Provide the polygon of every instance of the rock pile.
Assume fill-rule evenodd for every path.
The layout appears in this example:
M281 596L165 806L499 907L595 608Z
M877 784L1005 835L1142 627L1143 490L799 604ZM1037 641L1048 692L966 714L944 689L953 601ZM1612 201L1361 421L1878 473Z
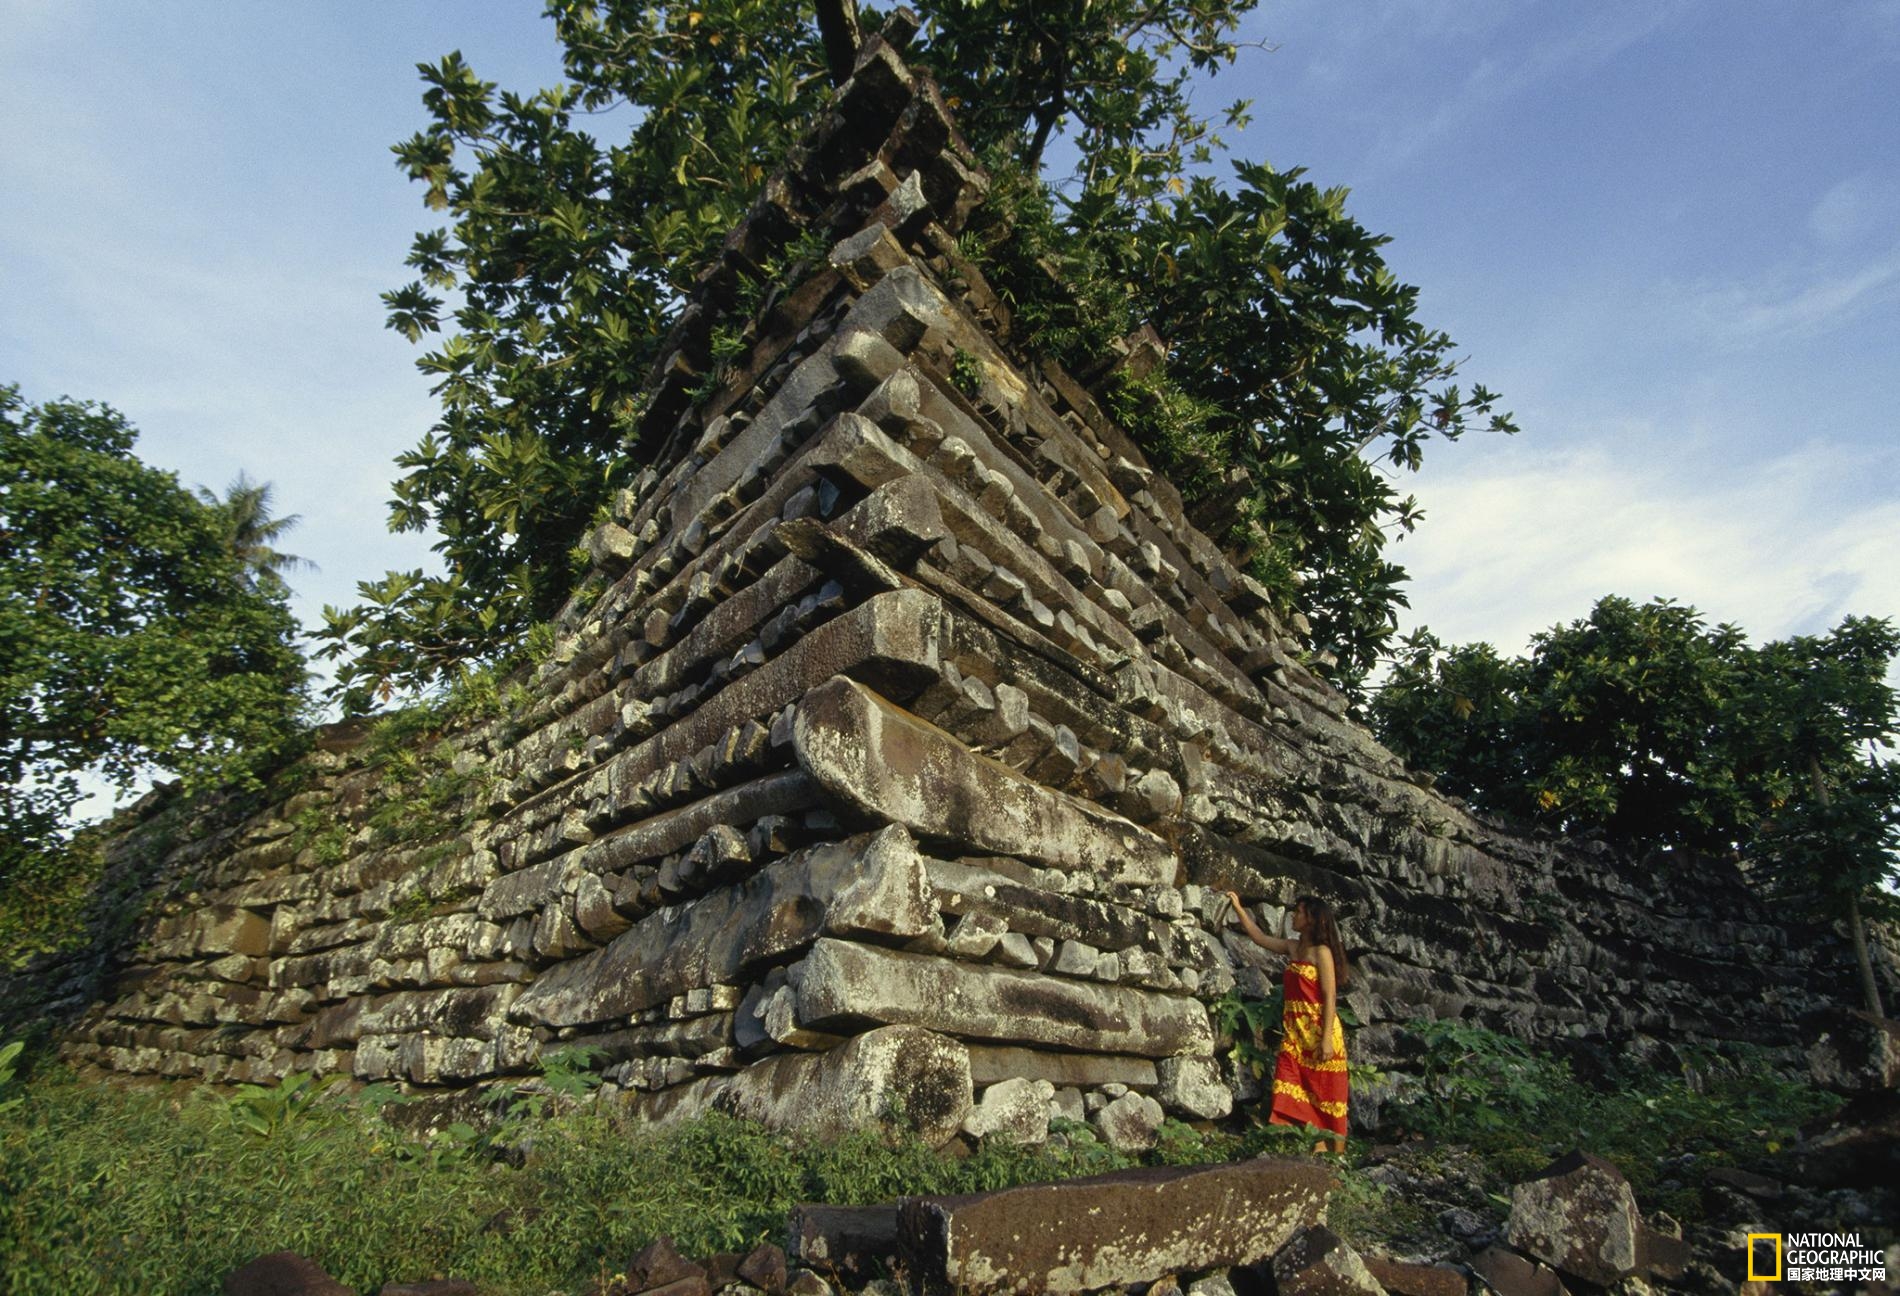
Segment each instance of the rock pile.
M1747 1211L1735 1229L1716 1227L1692 1246L1666 1215L1642 1216L1624 1174L1605 1160L1577 1150L1515 1186L1502 1228L1459 1229L1455 1220L1440 1220L1441 1235L1465 1234L1464 1241L1401 1257L1356 1249L1328 1224L1328 1205L1340 1179L1318 1160L1263 1158L1223 1165L1142 1169L956 1197L915 1197L870 1207L799 1206L788 1218L784 1248L770 1244L694 1262L662 1238L635 1255L590 1296L949 1296L1075 1296L1096 1292L1146 1296L1472 1296L1598 1296L1682 1292L1708 1296L1734 1291L1743 1267L1742 1231L1772 1231ZM1867 1218L1841 1210L1840 1190L1828 1202L1763 1176L1730 1170L1710 1174L1712 1217L1725 1217L1720 1194L1811 1210L1877 1238L1892 1195L1874 1189ZM226 1280L228 1296L352 1296L312 1262L290 1252L255 1260ZM379 1296L474 1296L474 1287L440 1280L412 1286L385 1285Z
M505 716L455 729L411 755L463 786L468 822L407 841L384 774L339 730L303 765L303 791L232 824L130 824L113 847L120 872L157 878L158 897L101 998L67 1037L66 1056L88 1067L231 1083L326 1071L441 1091L530 1073L548 1051L587 1045L605 1068L602 1095L658 1120L715 1109L826 1131L899 1118L936 1141L1003 1130L1033 1141L1054 1116L1091 1120L1118 1149L1149 1145L1163 1117L1216 1118L1233 1102L1204 1004L1232 987L1264 988L1250 948L1224 929L1224 887L1260 903L1268 925L1304 890L1342 901L1359 976L1349 991L1360 1059L1387 1059L1405 1018L1463 1016L1537 1039L1749 1039L1791 1051L1796 1017L1846 975L1754 901L1730 866L1682 860L1659 872L1606 852L1512 838L1421 784L1353 722L1263 588L1227 557L1076 375L1020 349L1009 311L957 243L988 185L932 83L901 60L902 18L866 44L832 114L764 190L685 310L651 383L643 439L664 449L586 542L596 570L558 621L555 648ZM1133 339L1091 379L1157 355L1152 334ZM771 280L761 311L735 315L743 286ZM742 354L716 366L714 329Z
M1494 1246L1473 1261L1473 1268L1504 1296L1564 1290L1560 1275L1598 1287L1610 1287L1632 1277L1681 1278L1690 1260L1690 1249L1681 1239L1648 1226L1639 1215L1635 1197L1622 1173L1608 1162L1580 1150L1552 1163L1541 1174L1514 1187L1504 1246Z

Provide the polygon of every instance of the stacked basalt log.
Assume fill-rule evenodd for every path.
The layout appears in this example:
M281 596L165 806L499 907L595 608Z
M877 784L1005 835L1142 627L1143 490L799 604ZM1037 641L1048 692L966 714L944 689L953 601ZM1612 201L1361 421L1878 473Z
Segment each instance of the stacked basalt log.
M1614 1036L1795 1045L1789 1025L1815 1003L1849 994L1837 946L1790 929L1752 899L1731 866L1684 860L1661 872L1608 852L1514 838L1426 787L1353 721L1259 586L1190 521L1179 496L1078 380L1047 358L1017 354L1008 311L956 244L988 185L933 85L873 38L829 118L763 193L687 306L650 384L642 441L665 449L585 541L596 571L557 621L555 647L509 715L450 730L430 758L471 778L466 829L399 844L372 828L381 774L344 733L304 762L305 790L214 832L135 823L113 845L119 869L159 857L157 898L106 993L66 1038L69 1057L104 1069L237 1083L314 1070L425 1087L484 1085L529 1073L553 1049L592 1047L610 1096L658 1119L714 1109L830 1130L901 1116L931 1137L1103 1111L1137 1143L1161 1116L1218 1117L1231 1101L1206 1003L1263 973L1226 924L1225 888L1260 903L1270 923L1300 891L1340 902L1359 973L1348 989L1360 1058L1388 1056L1396 1024L1412 1016L1464 1016L1534 1039ZM757 316L733 316L743 281L778 284ZM740 332L744 356L713 366L714 326ZM1151 333L1103 365L1153 363ZM793 246L830 251L782 268Z

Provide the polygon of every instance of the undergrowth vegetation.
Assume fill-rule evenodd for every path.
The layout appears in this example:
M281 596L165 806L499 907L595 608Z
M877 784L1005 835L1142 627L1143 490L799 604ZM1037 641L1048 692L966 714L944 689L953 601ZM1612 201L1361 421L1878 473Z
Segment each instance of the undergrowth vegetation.
M1718 1049L1680 1045L1674 1072L1625 1061L1606 1083L1581 1080L1568 1062L1511 1037L1458 1021L1414 1021L1408 1030L1425 1047L1417 1070L1382 1117L1389 1128L1469 1149L1484 1165L1486 1191L1501 1202L1512 1184L1529 1178L1558 1156L1579 1148L1609 1159L1623 1171L1644 1210L1662 1210L1687 1223L1701 1218L1701 1174L1716 1165L1771 1170L1778 1154L1796 1141L1800 1126L1837 1108L1841 1100L1828 1092L1781 1076L1763 1050L1735 1044Z
M1626 1059L1611 1077L1586 1082L1564 1058L1463 1020L1415 1020L1406 1027L1416 1055L1379 1118L1381 1139L1430 1144L1419 1156L1454 1180L1475 1169L1471 1187L1501 1222L1509 1188L1575 1148L1610 1159L1626 1174L1644 1210L1664 1210L1683 1222L1701 1218L1701 1173L1717 1165L1770 1170L1779 1152L1795 1143L1802 1125L1839 1107L1837 1096L1780 1075L1764 1051L1746 1046L1678 1046L1674 1071L1638 1065ZM1436 1211L1361 1174L1363 1142L1351 1156L1333 1205L1333 1226L1354 1243L1394 1242L1417 1237ZM1229 994L1210 1006L1229 1060L1258 1079L1271 1080L1278 1041L1279 1002ZM1380 1084L1391 1077L1356 1060L1351 1065L1353 1085ZM1310 1140L1274 1131L1294 1151ZM1243 1113L1251 1120L1266 1120L1265 1102Z
M660 1131L640 1128L602 1107L563 1102L558 1093L523 1093L481 1125L456 1122L423 1137L405 1132L384 1088L347 1096L332 1086L295 1077L276 1087L243 1086L227 1097L207 1090L108 1088L55 1072L36 1077L0 1116L0 1293L215 1293L222 1276L263 1250L292 1247L360 1290L443 1272L473 1279L494 1293L586 1292L656 1236L671 1236L687 1254L705 1255L781 1239L787 1210L802 1200L864 1205L905 1194L967 1192L1123 1168L1139 1163L1101 1143L1088 1126L1058 1123L1056 1139L1034 1150L988 1141L966 1159L945 1158L913 1139L892 1144L870 1134L837 1140L796 1139L718 1115ZM1249 1154L1267 1143L1170 1124L1149 1163L1194 1163Z
M339 1085L302 1077L222 1094L198 1088L105 1088L44 1065L24 1086L13 1078L18 1046L0 1047L0 1292L214 1292L223 1275L265 1249L296 1248L359 1289L453 1272L498 1293L588 1292L653 1237L670 1236L690 1255L736 1250L781 1236L787 1209L802 1201L865 1205L907 1195L970 1192L1151 1164L1191 1164L1300 1153L1312 1140L1307 1130L1256 1123L1238 1132L1167 1122L1156 1150L1139 1159L1114 1151L1089 1126L1057 1120L1048 1144L1028 1149L989 1139L961 1159L868 1133L838 1141L791 1137L717 1115L664 1130L645 1129L604 1106L573 1102L596 1082L584 1053L555 1054L538 1080L502 1093L485 1117L413 1134L403 1101L386 1085L345 1094ZM1607 1088L1578 1081L1564 1061L1473 1025L1414 1022L1423 1064L1386 1109L1381 1137L1398 1140L1415 1175L1442 1180L1501 1223L1510 1186L1576 1146L1609 1158L1627 1174L1645 1211L1666 1210L1688 1224L1699 1218L1699 1171L1717 1165L1768 1168L1801 1123L1832 1108L1832 1097L1777 1077L1761 1058L1684 1050L1679 1074L1634 1070ZM1331 1207L1332 1225L1356 1245L1399 1245L1430 1231L1439 1203L1368 1174L1366 1140L1355 1140Z

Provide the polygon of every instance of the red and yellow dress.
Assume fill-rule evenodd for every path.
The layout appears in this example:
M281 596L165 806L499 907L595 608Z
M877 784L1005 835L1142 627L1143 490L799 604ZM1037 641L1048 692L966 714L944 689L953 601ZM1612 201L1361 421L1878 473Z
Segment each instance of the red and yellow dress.
M1316 964L1296 959L1286 967L1283 986L1283 1037L1276 1064L1269 1123L1308 1124L1344 1139L1347 1133L1348 1076L1343 1029L1335 1013L1332 1029L1332 1058L1323 1062L1319 1056L1319 1034L1322 1017L1321 992Z

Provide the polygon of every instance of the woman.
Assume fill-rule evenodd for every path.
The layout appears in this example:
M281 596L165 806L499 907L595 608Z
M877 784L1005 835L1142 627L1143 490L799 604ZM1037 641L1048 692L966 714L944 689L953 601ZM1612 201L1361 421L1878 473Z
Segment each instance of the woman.
M1296 941L1267 935L1259 927L1235 892L1226 893L1247 936L1266 950L1294 956L1284 972L1283 1036L1274 1076L1269 1123L1310 1125L1332 1135L1333 1151L1343 1156L1347 1131L1348 1078L1343 1031L1337 1016L1337 988L1348 980L1349 972L1334 913L1326 902L1310 895L1297 898L1292 918ZM1314 1143L1314 1152L1326 1151L1326 1138Z

